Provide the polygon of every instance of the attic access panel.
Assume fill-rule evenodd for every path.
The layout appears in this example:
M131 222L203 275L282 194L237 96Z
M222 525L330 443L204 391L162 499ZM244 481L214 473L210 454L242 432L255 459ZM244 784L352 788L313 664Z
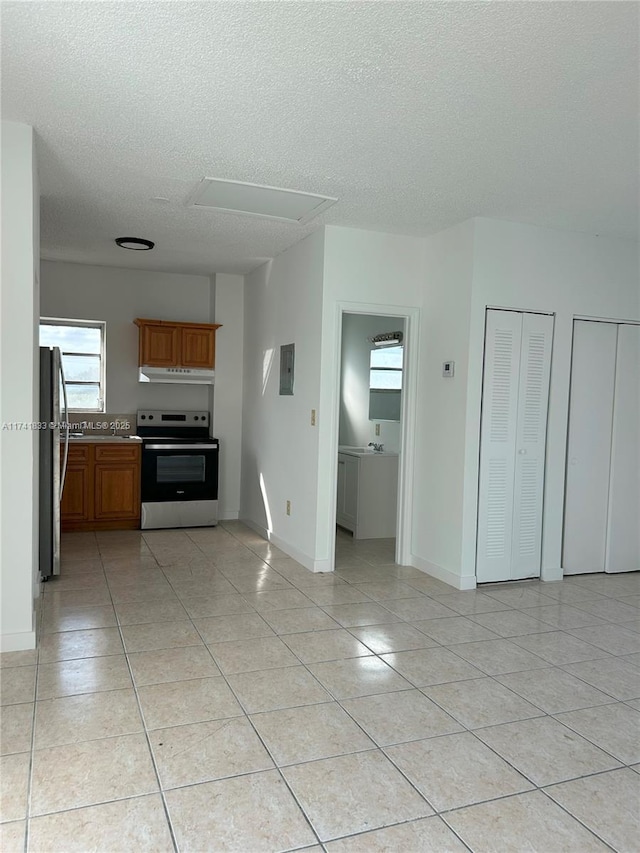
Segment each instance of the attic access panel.
M303 223L316 216L335 203L339 199L317 194L237 181L204 177L187 202L190 206L289 222Z

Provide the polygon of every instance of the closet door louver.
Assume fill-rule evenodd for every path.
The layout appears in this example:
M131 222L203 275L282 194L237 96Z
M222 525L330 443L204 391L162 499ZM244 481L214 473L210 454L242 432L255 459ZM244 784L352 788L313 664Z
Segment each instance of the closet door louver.
M540 561L546 430L553 317L496 310L487 311L481 431L480 475L476 574L478 582L498 581L539 575Z
M515 446L515 468L511 579L539 576L541 561L541 540L546 437L553 324L553 318L545 315L523 314L520 364L518 417Z
M487 315L481 429L480 480L476 574L479 582L500 580L510 576L512 532L513 528L513 492L515 465L514 453L518 405L519 361L522 330L521 315L515 312L489 311Z

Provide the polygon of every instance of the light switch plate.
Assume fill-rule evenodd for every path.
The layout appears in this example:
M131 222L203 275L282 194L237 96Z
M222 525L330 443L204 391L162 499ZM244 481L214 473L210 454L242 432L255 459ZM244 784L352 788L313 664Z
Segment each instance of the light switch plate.
M450 378L454 376L455 368L455 361L443 361L442 374L444 378Z

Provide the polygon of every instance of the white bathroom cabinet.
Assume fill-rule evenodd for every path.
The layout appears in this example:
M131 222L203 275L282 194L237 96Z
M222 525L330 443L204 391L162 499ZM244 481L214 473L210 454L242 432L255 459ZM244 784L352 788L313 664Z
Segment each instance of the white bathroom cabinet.
M336 521L338 525L353 532L354 539L391 538L396 536L398 467L398 455L390 453L359 452L341 449L338 454L337 507Z

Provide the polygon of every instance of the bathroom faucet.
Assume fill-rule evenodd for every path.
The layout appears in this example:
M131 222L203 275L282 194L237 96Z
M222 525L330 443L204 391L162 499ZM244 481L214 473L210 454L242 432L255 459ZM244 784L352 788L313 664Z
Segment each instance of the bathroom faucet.
M374 452L382 452L383 450L383 445L382 443L378 444L377 443L369 442L368 446L373 448Z

